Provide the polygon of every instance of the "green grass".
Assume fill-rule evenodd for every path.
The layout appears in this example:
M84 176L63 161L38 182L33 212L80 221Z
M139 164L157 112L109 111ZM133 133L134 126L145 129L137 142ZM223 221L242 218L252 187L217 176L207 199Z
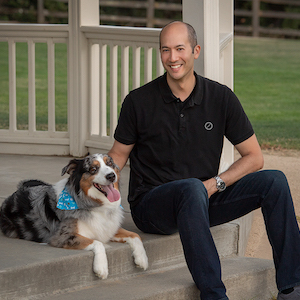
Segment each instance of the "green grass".
M300 150L300 69L299 65L300 41L296 40L245 38L237 37L235 41L235 91L251 121L260 143L264 147L276 147ZM56 103L56 130L67 130L67 53L65 44L56 44L55 49L56 63L55 67ZM46 130L48 125L47 88L47 49L46 44L38 43L36 47L36 96L37 130ZM28 69L27 44L18 42L16 51L17 59L17 129L28 129ZM0 41L0 129L7 129L9 124L8 67L8 44ZM109 74L108 72L107 92L109 97ZM141 60L142 66L141 84L143 81L143 60ZM121 81L121 73L119 72L119 82ZM119 107L121 102L119 89ZM132 55L130 52L130 60Z
M235 92L239 98L253 126L259 141L262 147L287 148L300 150L300 40L269 39L249 38L235 38L235 80Z

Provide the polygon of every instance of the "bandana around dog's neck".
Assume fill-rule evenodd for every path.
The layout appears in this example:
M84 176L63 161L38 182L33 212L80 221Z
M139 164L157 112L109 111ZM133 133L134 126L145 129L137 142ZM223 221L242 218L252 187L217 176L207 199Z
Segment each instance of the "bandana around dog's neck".
M74 198L70 195L66 189L65 187L62 192L59 195L58 203L57 204L57 208L63 210L74 210L78 209L78 206Z

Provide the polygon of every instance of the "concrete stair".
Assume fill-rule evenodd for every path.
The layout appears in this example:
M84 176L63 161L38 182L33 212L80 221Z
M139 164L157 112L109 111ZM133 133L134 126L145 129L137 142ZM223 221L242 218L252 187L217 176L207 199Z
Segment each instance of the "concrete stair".
M109 243L106 248L109 265L109 276L107 280L100 280L93 273L92 269L93 253L88 251L68 250L54 248L47 245L21 240L6 238L0 233L0 300L23 299L68 299L77 300L81 299L128 300L133 299L154 300L188 300L199 299L199 293L186 266L178 234L167 236L143 234L133 224L126 201L122 201L125 211L124 228L137 232L141 235L149 260L149 269L144 271L135 267L129 246L125 244ZM221 257L223 279L227 289L230 300L269 300L276 295L274 268L272 261L238 256L239 238L239 224L233 222L211 228L212 233ZM15 190L15 183L13 187L6 186L4 190L0 190L1 200ZM35 163L44 171L42 158ZM125 184L122 193L124 199L127 192ZM6 176L12 170L13 166L5 170ZM127 173L123 177L123 185L127 180ZM13 156L14 163L19 157ZM48 183L56 180L48 179Z
M7 238L2 235L0 237L0 299L4 300L19 299L103 299L148 299L199 299L199 292L195 286L185 263L179 237L177 234L170 236L147 235L141 233L149 260L149 271L144 271L135 267L131 255L131 250L127 244L109 243L106 248L109 262L109 277L106 281L98 279L93 273L92 269L93 253L86 251L67 250L54 248L47 245ZM238 226L232 223L211 228L219 252L222 258L223 279L228 291L228 295L231 300L248 300L252 299L267 300L276 294L273 261L240 257L236 255L237 249ZM127 214L124 227L131 230L135 228Z

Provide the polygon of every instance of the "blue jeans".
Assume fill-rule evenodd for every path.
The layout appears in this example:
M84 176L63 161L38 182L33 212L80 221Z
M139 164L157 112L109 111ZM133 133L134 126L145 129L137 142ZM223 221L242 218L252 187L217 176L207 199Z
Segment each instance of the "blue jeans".
M206 190L202 182L195 178L173 181L154 188L144 195L138 205L132 208L132 217L138 228L144 232L158 234L171 234L179 232L186 260L188 267L197 286L200 291L201 299L206 300L228 299L225 287L221 279L221 268L218 254L210 231L210 227L231 221L261 207L269 240L273 250L273 255L276 272L276 282L280 291L300 284L300 235L289 187L285 176L282 172L269 170L249 174L222 192L214 194L208 199Z

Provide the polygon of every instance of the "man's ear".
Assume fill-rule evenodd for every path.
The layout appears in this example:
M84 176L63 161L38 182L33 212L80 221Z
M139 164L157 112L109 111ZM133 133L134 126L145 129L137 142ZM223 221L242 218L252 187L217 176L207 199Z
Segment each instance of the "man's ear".
M194 58L197 59L199 57L201 49L200 45L196 45L194 49Z

